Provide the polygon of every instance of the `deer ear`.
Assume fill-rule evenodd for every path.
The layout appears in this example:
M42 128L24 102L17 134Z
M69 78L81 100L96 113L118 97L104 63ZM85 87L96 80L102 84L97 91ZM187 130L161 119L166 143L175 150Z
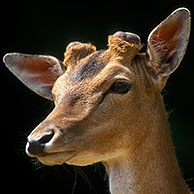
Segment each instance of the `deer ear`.
M167 77L176 70L176 69L179 65L185 53L189 38L190 30L190 13L188 9L184 8L180 8L176 10L162 22L151 32L148 38L148 45L147 52L149 56L150 60L150 65L152 70L157 78L162 78Z
M41 55L31 55L16 53L9 53L4 56L3 60L5 64L12 73L29 88L36 93L50 100L53 100L52 94L51 92L53 85L58 77L63 74L64 71L62 63L54 57Z

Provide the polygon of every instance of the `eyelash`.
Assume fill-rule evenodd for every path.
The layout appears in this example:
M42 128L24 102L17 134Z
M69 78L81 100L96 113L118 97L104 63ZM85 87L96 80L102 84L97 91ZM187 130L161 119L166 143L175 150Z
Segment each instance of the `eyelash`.
M123 95L127 93L128 93L131 88L131 84L128 83L123 81L118 81L114 83L113 83L110 88L106 91L99 102L99 104L101 104L106 96L107 95L111 93L113 93ZM119 90L121 91L117 91L122 88L120 87L121 85L125 85L126 89L125 91L123 90L124 91Z
M110 88L109 91L109 92L114 93L120 94L124 94L128 93L131 88L131 85L129 83L122 81L118 81L114 83L113 83Z

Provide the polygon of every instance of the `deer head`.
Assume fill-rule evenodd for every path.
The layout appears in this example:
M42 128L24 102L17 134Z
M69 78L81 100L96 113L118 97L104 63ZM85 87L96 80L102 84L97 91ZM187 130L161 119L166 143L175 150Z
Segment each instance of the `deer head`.
M36 93L46 98L54 101L55 107L45 120L38 125L28 137L28 141L26 147L26 153L32 157L36 157L43 163L47 165L53 165L65 163L82 166L104 161L108 161L131 152L138 146L147 133L149 133L150 115L154 117L159 108L160 94L170 74L174 72L179 65L182 59L186 49L189 37L190 27L190 20L189 11L183 7L174 12L154 29L148 36L147 53L140 53L142 46L139 36L135 34L120 31L108 37L108 49L97 51L95 47L89 43L72 42L67 46L63 63L58 60L54 57L39 55L30 55L15 53L8 54L4 57L4 61L7 67L26 85Z

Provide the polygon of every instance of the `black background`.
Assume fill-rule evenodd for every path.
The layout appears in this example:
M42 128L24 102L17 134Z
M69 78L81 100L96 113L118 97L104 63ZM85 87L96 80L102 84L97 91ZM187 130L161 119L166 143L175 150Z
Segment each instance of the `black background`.
M63 60L63 54L68 43L75 40L94 43L98 49L106 48L107 42L107 36L119 30L133 32L137 33L145 44L150 31L174 10L182 6L189 8L192 14L194 6L191 0L145 1L122 1L56 1L36 1L1 1L1 13L3 13L1 25L1 58L8 52L19 52L33 54L43 54L52 55ZM100 164L82 168L77 168L65 165L54 167L44 167L27 157L24 152L27 135L49 112L52 108L52 103L36 95L28 89L4 67L2 60L0 68L1 74L1 107L3 119L1 115L1 181L4 191L11 192L41 192L56 193L61 192L66 194L89 193L108 193L107 179L103 168ZM193 36L191 30L191 36L187 51L183 60L180 66L168 81L167 85L163 93L167 111L171 112L169 120L178 160L185 178L189 186L194 188L194 118L193 110L194 106L194 84L192 53Z

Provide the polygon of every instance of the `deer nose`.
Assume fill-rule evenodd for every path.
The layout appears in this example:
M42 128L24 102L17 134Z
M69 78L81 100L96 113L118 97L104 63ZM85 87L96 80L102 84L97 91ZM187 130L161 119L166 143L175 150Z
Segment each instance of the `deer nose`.
M44 153L44 149L46 145L46 144L50 142L54 135L54 131L52 130L43 135L39 138L34 140L28 140L26 147L26 153L31 156L43 154Z

